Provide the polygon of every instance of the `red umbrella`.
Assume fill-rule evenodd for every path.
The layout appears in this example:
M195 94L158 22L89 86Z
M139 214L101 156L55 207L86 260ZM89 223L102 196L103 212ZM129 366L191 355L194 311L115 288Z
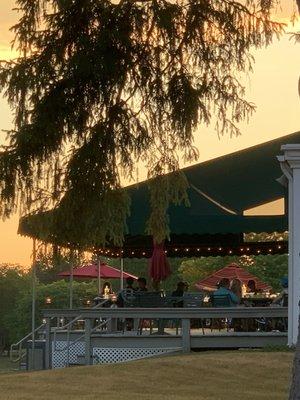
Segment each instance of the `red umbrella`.
M195 286L201 290L207 290L209 291L216 290L218 282L223 278L228 278L229 280L238 279L246 286L249 280L254 280L258 289L263 291L267 291L271 289L269 285L261 281L256 277L244 269L235 264L231 264L222 269L219 270L207 277L198 282Z
M101 262L99 269L97 263L84 265L84 266L77 267L73 269L73 277L81 279L90 278L98 278L100 273L100 278L105 279L121 279L122 275L122 271L106 264ZM58 276L63 277L71 277L71 271L65 271L58 274ZM131 277L135 280L139 278L131 274L123 272L123 278L125 279Z
M65 271L58 274L58 276L63 277L69 277L71 286L72 284L73 278L81 279L94 278L98 279L98 291L100 294L101 288L101 279L121 279L121 288L122 286L122 280L130 277L134 279L139 279L133 275L117 269L108 265L105 263L100 263L89 264L75 268L71 271ZM70 296L72 296L72 289L70 289Z
M154 247L152 256L150 260L150 276L154 282L158 283L159 282L166 279L171 273L170 266L166 256L164 246L164 242L160 243L161 244L154 243Z

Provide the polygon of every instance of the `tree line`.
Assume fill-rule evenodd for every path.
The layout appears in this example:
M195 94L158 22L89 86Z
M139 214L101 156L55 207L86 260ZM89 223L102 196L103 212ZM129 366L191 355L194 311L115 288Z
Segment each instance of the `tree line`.
M280 290L280 278L287 275L288 265L288 255L263 255L250 257L202 257L195 259L186 259L174 258L169 260L171 265L172 275L162 284L162 288L167 291L173 291L178 281L186 281L189 285L189 290L195 291L194 285L201 279L231 263L234 262L245 268L260 279L271 285L275 291ZM29 332L31 328L31 292L32 278L31 271L27 270L18 265L1 264L0 269L0 343L2 350L17 341ZM69 268L69 261L62 257L54 262L45 257L40 259L36 266L37 278L37 316L36 325L40 324L42 320L42 310L46 308L69 308L69 282L64 280L58 280L57 273L62 270ZM97 293L97 281L88 281L82 282L73 281L73 301L74 307L85 307L90 305ZM124 267L126 271L137 276L148 277L148 264L146 259L124 259ZM114 267L119 267L119 260L108 259L104 260ZM119 281L111 281L114 291L118 291L120 287ZM51 303L47 305L47 299L50 299ZM148 278L149 287L150 282Z

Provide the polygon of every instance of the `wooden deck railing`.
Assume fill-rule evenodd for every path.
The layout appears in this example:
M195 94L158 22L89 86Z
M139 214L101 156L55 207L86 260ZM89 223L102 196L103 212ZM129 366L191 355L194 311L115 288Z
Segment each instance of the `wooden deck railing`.
M191 348L191 335L190 331L192 319L237 319L253 319L264 318L268 319L277 318L287 318L288 312L287 307L244 307L218 308L204 307L202 308L113 308L87 309L60 310L48 309L43 312L46 323L45 333L46 341L46 367L49 368L50 361L50 351L52 344L53 337L51 323L56 318L64 318L69 321L73 319L77 319L79 314L84 323L84 331L82 335L85 345L86 363L89 364L91 357L91 337L93 333L92 327L95 319L102 319L113 320L130 318L134 320L148 319L163 320L177 320L181 321L181 335L182 351L189 352Z

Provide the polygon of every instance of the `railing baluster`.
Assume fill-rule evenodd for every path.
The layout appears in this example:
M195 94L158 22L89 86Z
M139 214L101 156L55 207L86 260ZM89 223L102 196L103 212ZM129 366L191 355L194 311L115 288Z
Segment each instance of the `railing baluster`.
M69 367L70 363L70 330L72 325L68 324L67 331L67 367Z
M85 363L86 365L90 365L92 364L91 343L91 319L87 318L86 320L85 318Z
M185 353L189 353L191 349L190 327L190 319L185 318L183 319L182 320L182 344L183 352Z
M51 322L50 318L46 318L45 333L45 367L46 369L50 369L51 367L51 327Z

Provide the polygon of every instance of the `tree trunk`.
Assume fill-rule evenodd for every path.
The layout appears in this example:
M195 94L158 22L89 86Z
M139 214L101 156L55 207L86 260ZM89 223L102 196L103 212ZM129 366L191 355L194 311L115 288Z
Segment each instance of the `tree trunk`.
M289 400L300 400L300 316L299 318L298 337L295 354L293 367L292 382L290 390Z

